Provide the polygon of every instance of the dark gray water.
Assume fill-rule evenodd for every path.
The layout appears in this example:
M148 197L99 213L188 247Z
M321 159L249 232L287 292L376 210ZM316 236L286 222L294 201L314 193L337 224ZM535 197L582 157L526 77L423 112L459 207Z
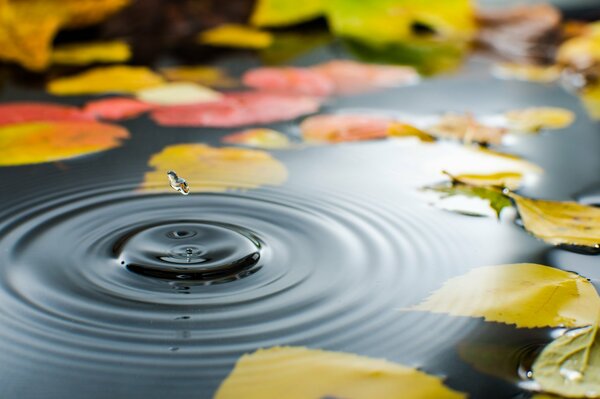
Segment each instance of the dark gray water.
M429 373L447 377L447 384L476 398L529 397L519 386L536 351L553 338L551 329L524 330L480 320L398 310L416 304L447 280L476 266L537 261L580 273L598 282L600 258L552 249L533 238L513 223L458 215L435 209L418 196L418 186L429 177L415 165L411 146L389 141L350 144L272 152L288 169L290 178L284 185L241 192L197 194L191 184L191 195L142 193L138 190L150 156L170 144L202 142L218 146L220 138L236 129L160 128L145 117L123 123L133 135L121 148L59 163L1 168L0 273L0 398L210 398L241 355L265 346L292 345L355 353L418 367ZM505 150L525 157L546 169L541 180L523 190L526 195L565 200L598 184L600 140L599 125L589 120L576 98L554 86L494 80L484 60L473 60L459 74L429 79L419 85L333 100L325 107L327 111L364 108L420 115L452 111L486 114L533 105L561 106L577 113L577 122L564 131L522 138ZM85 98L54 99L38 89L25 89L8 82L2 93L2 101L41 100L81 104ZM310 64L333 56L325 48L298 60L298 64ZM299 120L272 125L295 137ZM222 60L223 64L248 67L257 63L251 58ZM491 356L499 366L494 374L480 362Z

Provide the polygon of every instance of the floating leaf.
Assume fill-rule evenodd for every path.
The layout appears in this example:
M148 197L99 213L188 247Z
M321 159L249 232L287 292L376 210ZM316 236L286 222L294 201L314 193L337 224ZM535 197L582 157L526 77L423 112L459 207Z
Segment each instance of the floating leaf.
M129 137L127 130L118 126L88 121L57 121L55 122L35 122L9 125L0 128L0 149L2 153L0 160L0 166L22 165L47 162L70 158L106 150L117 147L121 144L121 140Z
M161 126L185 126L234 127L254 124L269 123L293 119L299 116L315 112L320 108L320 100L313 97L277 93L257 92L242 92L238 93L226 93L220 101L198 104L161 107L152 112L151 117Z
M534 363L532 369L534 378L543 391L558 394L565 397L578 398L600 398L600 342L597 338L598 326L597 322L591 326L567 332L551 343L543 350Z
M506 117L511 128L518 131L527 132L537 132L543 129L559 129L564 128L572 124L575 118L574 112L566 109L553 107L533 107L520 110L514 110L506 113Z
M419 75L412 67L369 64L347 60L335 60L312 67L312 70L321 74L333 81L335 86L335 92L341 94L353 94L376 89L395 87L414 83L419 80Z
M263 128L256 129L250 129L228 135L223 138L223 142L231 144L238 144L251 147L267 149L282 149L289 148L291 145L289 138L285 135L275 130Z
M560 45L556 56L557 62L563 65L571 66L578 70L584 70L600 63L600 31L596 30L590 30L584 34L570 39Z
M136 117L156 107L155 106L135 99L123 97L112 97L91 101L85 104L84 109L85 114L89 115L95 118L99 118L109 120L121 120Z
M0 58L17 62L29 69L36 70L42 70L49 65L51 57L51 44L58 30L63 27L79 27L97 23L127 4L129 0L0 0Z
M243 149L231 147L217 148L202 144L179 144L165 147L160 153L153 155L148 164L154 170L145 174L143 188L153 190L171 190L165 186L165 177L168 171L175 170L186 179L195 192L208 191L224 191L230 189L246 189L257 188L264 185L279 185L285 182L287 178L287 170L285 166L266 152L252 149Z
M233 24L225 24L203 32L198 35L198 40L201 44L224 47L248 48L253 49L261 49L269 47L273 41L272 35L268 32L259 30L248 26Z
M93 42L87 43L67 44L55 47L52 53L52 62L56 64L71 65L85 65L98 62L103 63L116 63L125 62L129 60L131 56L131 51L128 44L122 41L117 41L107 42Z
M549 83L557 81L560 77L561 72L561 68L555 65L547 66L527 64L506 63L495 64L492 70L492 74L496 77L501 79L526 81L544 83Z
M49 103L21 102L15 102L0 104L0 126L4 125L27 122L40 122L61 121L92 120L93 118L76 107L64 105Z
M333 143L353 141L379 139L386 138L388 134L388 127L391 122L388 118L374 116L362 115L329 114L331 115L319 115L307 118L300 124L302 135L305 140L311 142L324 142Z
M427 133L409 124L404 123L400 122L393 122L388 125L388 136L397 138L406 137L415 137L424 142L433 142L437 140L434 137Z
M456 316L483 317L486 321L513 324L520 328L553 327L578 327L591 325L595 322L600 308L600 298L592 284L586 279L576 274L537 264L511 264L476 268L464 275L452 278L423 302L410 309L438 313L445 313Z
M242 356L231 373L220 386L214 399L285 399L347 398L348 399L425 399L429 398L444 399L452 399L467 398L464 394L444 386L440 378L428 375L415 369L380 359L374 359L351 354L295 347L276 347L261 350ZM303 381L311 383L298 383Z
M300 2L288 0L257 0L251 19L252 24L258 26L276 27L289 25L307 21L317 17L323 12L326 4L323 0L307 0Z
M330 77L309 68L283 67L263 67L250 70L243 75L242 80L245 85L258 89L287 92L293 92L303 94L319 96L326 96L332 94L336 88L334 82Z
M491 126L485 125L481 123L471 114L446 114L434 125L427 129L427 131L437 137L455 139L468 143L474 142L486 144L500 144L507 130L501 127Z
M72 95L101 94L114 92L123 93L133 93L146 88L154 87L164 84L164 79L149 69L144 67L117 66L95 68L74 76L64 77L53 80L49 83L47 88L50 93L56 95Z
M503 208L512 207L512 203L508 197L503 194L502 190L494 187L484 186L475 186L461 183L455 180L453 182L440 184L424 188L429 191L433 191L442 195L442 199L450 197L457 197L477 198L486 201L494 212L499 218ZM459 206L450 207L443 204L438 204L442 208L459 213L475 216L485 216L485 214L477 211L474 207L467 207Z
M259 55L264 64L269 65L277 65L288 64L299 56L321 46L331 42L333 38L326 32L319 30L314 32L304 30L295 32L279 32L274 35L274 39L271 46L262 50Z
M479 187L489 187L489 186L502 188L506 188L513 190L519 188L524 177L522 173L518 172L496 172L498 173L482 174L461 174L453 176L450 176L454 181L468 185Z
M219 93L206 87L201 86L194 83L184 82L176 82L174 83L167 83L163 85L140 90L136 94L137 98L142 101L150 104L165 105L177 105L192 104L217 101L223 96Z
M580 96L582 101L590 117L596 120L600 120L600 84L595 84L586 87L581 91Z
M554 245L573 245L596 248L600 248L600 208L572 202L553 201L530 199L511 193L510 196L515 202L524 225L525 229L536 237Z
M229 88L237 86L238 84L235 79L231 77L225 72L219 68L207 66L179 66L175 67L165 68L160 71L169 81L178 81L191 82L210 87Z

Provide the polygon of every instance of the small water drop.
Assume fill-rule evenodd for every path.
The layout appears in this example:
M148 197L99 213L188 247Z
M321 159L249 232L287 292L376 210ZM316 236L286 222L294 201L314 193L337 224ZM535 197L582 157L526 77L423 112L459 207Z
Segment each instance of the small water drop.
M565 367L561 367L560 371L559 371L561 376L567 380L572 381L578 381L582 379L583 378L583 374L579 371L570 369L570 368Z
M189 187L185 179L184 179L180 177L173 171L168 171L167 174L169 181L171 187L177 191L184 195L188 195L189 193Z

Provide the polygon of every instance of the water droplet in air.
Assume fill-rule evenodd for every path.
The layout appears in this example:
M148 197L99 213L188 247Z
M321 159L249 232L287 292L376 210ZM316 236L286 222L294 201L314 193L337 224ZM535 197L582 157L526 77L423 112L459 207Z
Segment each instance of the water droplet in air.
M186 196L189 192L189 187L185 179L184 179L180 177L173 171L168 171L167 174L169 181L171 187Z

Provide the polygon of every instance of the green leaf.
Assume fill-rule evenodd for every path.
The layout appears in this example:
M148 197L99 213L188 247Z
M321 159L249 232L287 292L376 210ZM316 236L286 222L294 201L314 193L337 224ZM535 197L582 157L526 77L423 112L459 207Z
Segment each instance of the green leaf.
M488 201L490 206L495 212L498 218L505 207L511 207L512 203L508 197L499 188L483 186L474 186L454 181L449 183L444 183L432 186L426 187L425 190L437 192L441 194L443 198L458 196L477 198ZM460 212L471 215L480 215L477 213L472 213L464 211Z
M323 13L325 5L325 0L305 0L301 1L287 0L258 0L256 4L255 8L251 17L251 24L262 27L270 27L285 26L307 21L315 18L319 16Z

